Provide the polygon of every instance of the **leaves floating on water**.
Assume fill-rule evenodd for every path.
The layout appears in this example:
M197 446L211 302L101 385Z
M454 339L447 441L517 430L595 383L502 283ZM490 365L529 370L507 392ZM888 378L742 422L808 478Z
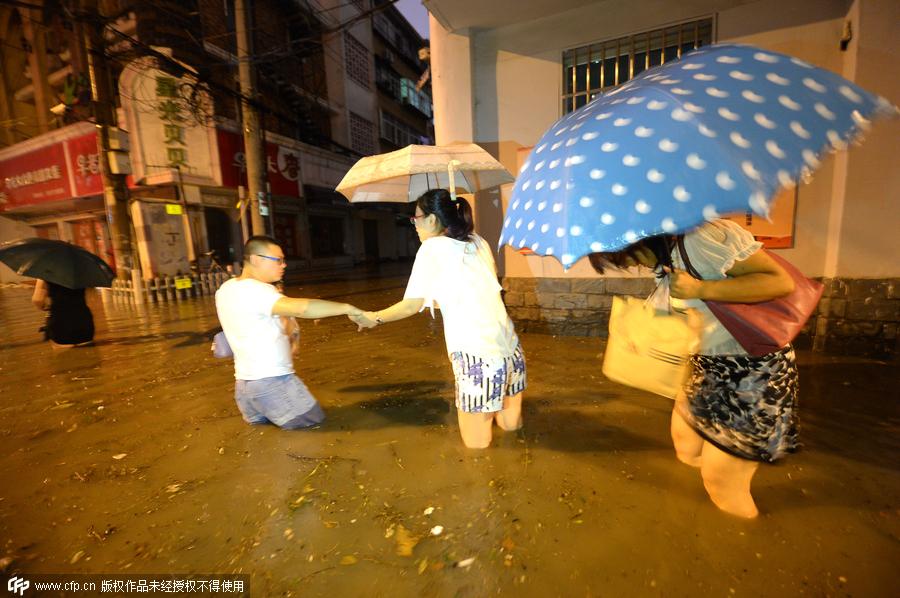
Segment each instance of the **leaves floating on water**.
M396 529L395 540L397 545L396 547L396 551L399 556L412 556L414 548L418 542L418 538L413 537L407 529L401 524L397 524Z

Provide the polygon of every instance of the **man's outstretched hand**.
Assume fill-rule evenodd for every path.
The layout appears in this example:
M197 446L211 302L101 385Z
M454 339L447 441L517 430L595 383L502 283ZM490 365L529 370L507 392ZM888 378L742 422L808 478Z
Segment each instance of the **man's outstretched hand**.
M358 325L358 331L368 328L371 328L377 326L376 316L375 316L374 312L361 312L357 314L352 313L348 315L349 319Z

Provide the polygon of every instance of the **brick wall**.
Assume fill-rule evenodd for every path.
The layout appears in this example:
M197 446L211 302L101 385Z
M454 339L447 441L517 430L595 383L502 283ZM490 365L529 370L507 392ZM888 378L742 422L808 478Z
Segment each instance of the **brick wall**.
M815 319L814 349L830 353L884 357L898 357L898 328L900 321L900 279L856 279L830 278L823 280L825 288Z
M502 281L505 292L504 298L510 316L514 321L518 330L522 331L577 336L606 336L608 321L613 295L623 295L648 296L656 284L650 278L614 278L592 279L544 278L506 278Z
M824 279L826 287L817 310L793 343L798 348L834 353L886 358L898 356L898 328L900 324L900 279L833 279ZM546 278L504 278L504 298L509 314L519 331L576 336L606 336L610 309L613 295L649 296L656 282L649 278L612 278L590 279Z

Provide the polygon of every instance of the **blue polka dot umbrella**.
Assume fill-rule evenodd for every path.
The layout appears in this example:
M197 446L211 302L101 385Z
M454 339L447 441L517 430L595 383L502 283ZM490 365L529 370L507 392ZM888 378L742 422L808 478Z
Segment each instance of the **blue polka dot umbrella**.
M686 231L720 215L752 212L765 217L775 194L814 171L825 153L842 149L877 116L897 114L896 107L835 74L788 56L745 45L716 45L696 50L675 61L645 72L559 120L541 137L519 173L504 220L500 243L559 259L566 269L588 253L618 250L648 236Z

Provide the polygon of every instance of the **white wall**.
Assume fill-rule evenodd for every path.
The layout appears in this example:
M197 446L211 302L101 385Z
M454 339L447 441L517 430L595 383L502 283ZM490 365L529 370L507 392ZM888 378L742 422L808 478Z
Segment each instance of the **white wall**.
M517 148L531 146L560 115L561 59L564 49L656 28L670 23L715 15L719 40L749 43L795 56L848 77L855 71L857 83L898 103L897 77L885 77L884 73L896 73L900 2L893 0L859 0L851 7L850 0L698 0L681 2L609 0L522 24L461 35L448 35L432 17L431 21L437 143L455 141L471 121L472 139L488 148L512 172L517 172ZM898 164L890 145L897 137L899 123L879 123L861 148L853 148L847 157L826 160L811 182L800 188L794 248L783 253L809 275L872 276L900 276L900 261L882 258L897 253L892 231L898 221ZM507 276L594 276L588 264L580 262L565 275L555 258L522 257L506 247L502 266ZM839 43L843 23L851 8L861 15L854 22L854 39L848 52L840 52ZM470 117L465 103L452 100L449 82L465 90L465 73L469 73L474 114ZM490 225L497 220L483 217L492 207L479 204L479 231L489 240L497 240L500 230L482 230L481 223ZM840 205L832 203L841 193L846 180L846 197ZM827 268L827 255L834 255L835 268ZM503 189L504 207L510 191Z
M838 45L847 8L845 1L806 2L775 0L764 0L720 13L718 19L719 41L730 41L755 45L797 57L817 66L842 74L844 57ZM823 161L822 167L815 172L812 179L799 188L795 227L794 248L778 251L809 276L825 274L825 259L831 239L828 233L831 204L834 193L835 161L830 158ZM803 11L823 17L811 22L804 22Z
M474 108L472 91L471 40L467 35L446 32L434 17L429 15L430 31L440 33L436 35L432 33L431 46L432 89L436 144L447 144L456 141L467 141L475 139L473 126L474 122Z
M877 122L860 147L853 148L847 155L846 188L837 257L834 272L835 276L896 277L900 274L897 232L900 227L900 165L897 142L900 137L900 118L882 122ZM895 0L856 0L853 12L859 15L853 19L854 37L852 44L856 46L855 82L864 88L882 95L896 105L900 102L900 91L898 35L900 31L900 3Z

